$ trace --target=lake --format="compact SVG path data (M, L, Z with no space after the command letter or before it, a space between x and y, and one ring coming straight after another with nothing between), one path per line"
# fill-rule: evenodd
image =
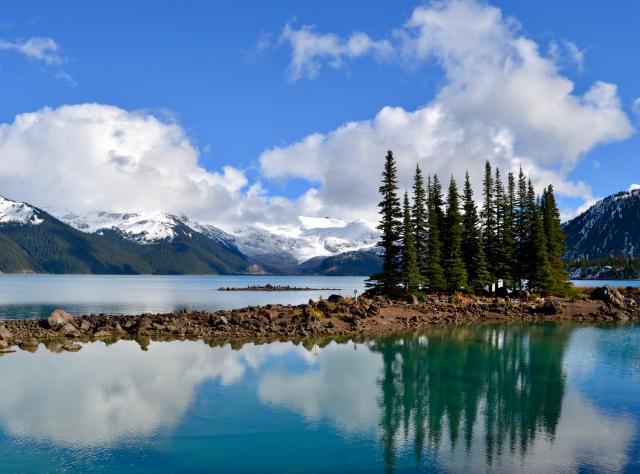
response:
M640 326L581 326L565 324L487 325L433 329L400 336L325 343L324 347L287 343L210 346L200 341L152 342L144 352L135 341L85 343L79 353L52 353L42 346L34 353L20 351L0 357L0 472L104 472L345 473L468 472L639 472L640 464Z
M219 276L139 276L103 275L0 275L0 319L17 318L45 318L56 308L62 308L74 315L96 313L123 314L164 313L176 311L185 308L211 311L277 303L288 304L300 304L335 293L353 297L355 290L360 294L365 290L364 277ZM288 285L305 288L335 288L336 290L325 290L294 292L218 292L219 287L244 287L252 285L264 285L268 283L279 285Z
M365 289L365 277L271 276L130 276L108 275L0 275L0 319L17 318L45 318L56 308L60 307L75 315L95 313L124 314L161 313L177 311L183 308L212 311L273 303L300 304L336 293L351 297L356 290L360 295ZM243 287L251 285L263 285L267 283L300 287L321 288L338 288L330 291L324 290L298 292L218 292L219 287ZM640 286L640 281L575 281L576 286L601 286L608 283L617 286Z

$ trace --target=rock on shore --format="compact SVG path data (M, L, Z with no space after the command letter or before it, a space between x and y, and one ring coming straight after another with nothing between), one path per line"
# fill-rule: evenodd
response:
M488 322L583 321L587 322L639 320L640 293L638 289L619 290L608 288L593 290L588 298L570 299L543 299L537 300L460 296L428 295L421 302L413 298L409 304L380 297L355 299L332 295L328 299L301 305L281 305L251 306L237 310L212 312L183 310L176 313L127 316L105 315L86 315L74 317L62 310L55 310L47 320L8 320L0 323L0 351L6 351L14 346L33 351L43 342L52 351L76 351L82 349L78 343L99 339L110 341L124 338L148 341L152 339L257 340L287 340L314 337L364 336L404 331L431 325L462 324Z

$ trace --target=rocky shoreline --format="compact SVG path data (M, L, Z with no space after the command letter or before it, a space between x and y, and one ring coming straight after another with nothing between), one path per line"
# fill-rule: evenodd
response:
M177 313L126 316L112 315L86 315L74 317L62 310L56 310L45 320L0 320L0 353L12 352L17 348L34 352L42 342L47 349L55 352L80 350L82 346L77 343L98 340L114 342L120 339L136 339L143 349L152 340L192 339L196 340L245 341L292 340L327 337L360 337L393 333L439 325L455 325L490 322L619 322L640 320L640 290L603 287L589 291L585 297L569 299L521 299L428 295L421 302L414 298L411 302L392 301L382 297L353 299L334 295L324 300L301 305L280 305L252 306L235 310L211 312L183 310Z

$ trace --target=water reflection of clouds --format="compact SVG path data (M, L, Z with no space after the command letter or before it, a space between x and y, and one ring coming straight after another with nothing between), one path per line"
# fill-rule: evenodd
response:
M260 345L247 344L237 352L228 347L211 348L201 343L189 342L151 343L148 352L143 352L135 342L121 341L109 348L100 343L86 344L80 354L54 354L41 350L34 354L19 352L0 361L0 379L9 390L0 390L0 423L11 435L64 444L93 445L118 442L127 438L148 436L158 430L175 426L183 417L194 395L197 385L206 380L217 379L224 385L236 383L242 378L248 368L256 369L271 356L297 351L302 357L309 358L307 350L292 344Z
M558 469L573 473L587 466L600 471L621 471L630 460L629 454L637 428L635 420L620 413L601 410L576 379L589 376L592 364L600 364L598 332L574 332L566 349L553 348L556 340L493 328L482 336L460 332L458 337L420 337L363 344L333 344L308 351L289 342L263 345L246 344L238 351L228 346L212 348L200 342L151 343L148 353L141 351L136 343L123 341L107 348L102 343L87 344L79 354L53 354L41 349L34 355L22 351L0 360L0 379L9 390L0 390L0 426L12 436L75 446L111 446L131 439L142 440L164 430L171 431L183 418L201 382L216 379L223 387L239 383L253 370L257 381L257 398L262 404L286 408L312 421L326 421L349 434L353 432L379 440L384 457L385 438L394 451L412 457L411 442L421 436L417 417L422 417L428 432L423 438L425 449L431 453L422 459L436 459L446 472L464 472L471 466L483 466L495 471L551 472ZM455 385L461 374L483 382L487 366L474 364L484 359L490 362L496 376L512 379L516 392L522 392L510 401L511 385L496 386L490 402L484 389L475 383ZM457 434L451 432L451 420L462 420L471 401L478 407L469 444L465 441L463 422ZM487 432L501 437L499 426L487 427L494 420L484 414L492 408L506 425L502 440L494 437L491 465L487 466ZM548 379L539 377L538 371L556 367L556 363L531 369L531 363L541 364L540 358L557 358L560 369ZM508 429L520 430L526 438L525 453L509 446ZM551 388L536 395L522 395L543 380ZM583 355L593 351L597 354L586 366L580 365ZM431 434L440 429L437 449L433 449ZM521 359L502 358L509 351L521 354ZM390 464L407 464L407 459L390 459ZM422 402L425 413L414 410ZM469 372L470 367L478 367L479 374ZM276 358L284 363L270 364ZM459 350L468 350L464 358Z
M374 429L378 421L378 379L382 365L379 355L372 353L365 345L339 344L332 343L319 351L316 366L302 373L273 372L265 374L259 381L258 394L262 401L292 409L315 421L326 417L340 427L349 430L354 429L364 431Z

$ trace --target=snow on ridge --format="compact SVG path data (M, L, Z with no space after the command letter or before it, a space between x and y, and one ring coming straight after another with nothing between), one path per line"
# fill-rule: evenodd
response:
M27 204L10 200L1 196L0 197L0 224L11 223L38 225L43 222L43 219L39 217L36 209Z
M166 240L172 240L176 235L175 227L180 221L176 216L160 212L134 213L117 213L100 211L87 213L82 215L71 213L56 216L63 222L83 232L94 233L112 229L120 231L129 239L143 244Z
M347 252L374 248L379 238L379 232L365 221L361 220L349 222L343 220L330 218L313 218L300 216L301 227L274 228L256 225L252 226L238 227L231 230L236 245L245 255L254 256L269 254L286 256L302 262L314 257L325 257Z
M378 240L380 234L372 225L362 220L348 222L343 220L326 217L300 217L298 226L277 227L261 224L233 227L227 232L215 226L160 212L134 213L92 212L81 215L66 211L62 212L51 211L62 221L83 232L98 233L110 229L119 230L127 239L143 244L173 240L178 234L177 226L183 224L193 231L226 245L234 246L247 256L273 255L302 262L314 257L335 255L346 252L374 248Z

